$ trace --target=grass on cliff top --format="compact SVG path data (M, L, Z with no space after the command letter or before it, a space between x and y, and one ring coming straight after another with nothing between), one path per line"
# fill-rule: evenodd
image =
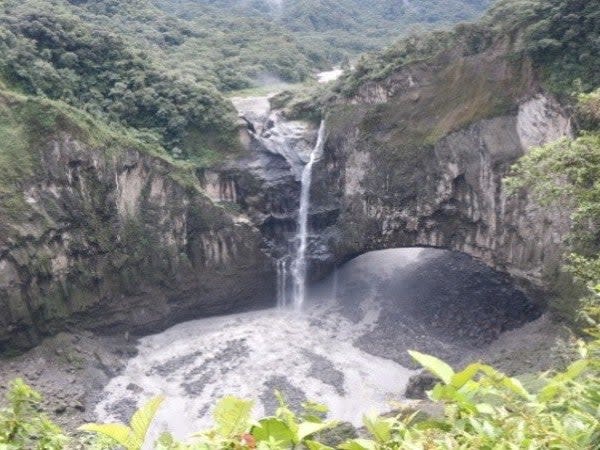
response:
M360 127L367 139L393 157L398 157L411 162L410 158L418 157L419 152L436 144L441 138L481 120L498 116L508 112L515 106L518 99L528 88L531 78L529 65L525 62L518 63L501 59L478 61L461 58L439 69L430 83L392 99L388 102L373 106L364 106L346 105L341 109L362 109L364 112L360 121Z
M31 153L29 146L27 129L6 103L0 96L0 207L11 217L18 216L26 210L27 206L22 192L19 188L20 181L32 176L36 168L38 159Z
M43 169L39 164L42 159L41 152L45 150L52 139L66 133L91 149L101 149L108 156L116 156L127 150L132 149L159 159L165 163L171 178L185 186L195 185L194 177L195 163L175 160L159 143L159 139L152 134L108 124L62 102L17 94L10 91L0 90L0 209L12 219L20 217L29 210L24 198L23 184L32 179Z
M434 147L442 138L482 120L504 115L515 109L519 99L529 91L533 78L530 65L526 59L515 61L501 56L480 58L462 57L448 61L442 58L432 63L432 75L423 80L419 86L397 94L385 103L376 104L343 102L331 107L328 117L328 128L333 139L343 139L351 135L349 127L358 127L361 131L356 147L369 152L371 160L379 172L372 177L367 177L373 184L364 187L369 191L380 195L409 196L420 185L423 174L422 168Z

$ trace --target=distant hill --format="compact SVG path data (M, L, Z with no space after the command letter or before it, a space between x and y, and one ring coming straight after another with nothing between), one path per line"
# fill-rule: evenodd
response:
M388 45L408 32L418 30L426 30L478 18L493 0L279 0L153 0L154 4L164 11L203 26L217 16L225 23L238 20L242 18L267 21L271 24L266 30L254 29L255 34L266 37L274 25L284 30L300 44L302 53L311 61L322 64L339 63L362 52L378 49ZM234 34L236 29L229 29Z
M261 0L4 0L0 5L0 80L11 90L63 101L109 120L152 134L177 157L194 158L202 162L214 158L215 149L233 149L235 112L221 93L255 86L268 81L302 82L320 70L356 57L361 51L384 48L415 26L431 28L478 16L490 0Z

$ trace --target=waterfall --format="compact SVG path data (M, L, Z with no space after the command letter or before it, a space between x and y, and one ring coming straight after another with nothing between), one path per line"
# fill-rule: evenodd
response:
M289 276L288 263L288 257L282 257L276 261L277 273L277 306L280 308L286 307L288 303L288 280Z
M334 269L333 275L332 286L332 292L331 296L333 302L336 302L338 298L339 277L337 265Z
M295 254L291 266L291 272L293 284L293 304L295 309L300 309L304 303L306 292L306 285L307 263L306 255L308 240L308 219L310 204L310 192L312 175L312 171L314 164L322 155L325 138L325 121L321 121L318 133L317 141L310 155L309 160L302 171L301 182L301 190L296 239L297 245Z

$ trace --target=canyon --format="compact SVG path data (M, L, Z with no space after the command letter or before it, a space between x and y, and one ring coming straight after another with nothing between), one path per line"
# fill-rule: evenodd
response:
M107 137L99 146L63 119L50 134L43 134L33 149L42 160L33 178L23 182L24 212L7 221L0 252L0 297L6 314L0 319L0 342L5 350L30 348L44 337L73 326L105 333L145 333L161 329L185 319L263 307L275 303L278 261L294 249L302 170L316 141L317 124L287 118L284 110L272 109L268 98L239 99L241 152L216 166L188 171L131 143L117 145ZM510 62L501 43L479 54L463 56L443 54L432 62L409 65L384 80L365 83L352 97L335 99L324 111L326 123L322 157L314 164L307 237L308 279L316 281L350 258L372 250L417 246L442 248L464 252L507 274L541 305L553 289L550 282L560 271L562 245L569 228L569 210L538 206L526 192L507 193L503 181L514 162L529 149L573 133L568 109L542 88L528 62ZM22 101L5 96L2 101L7 108L20 109Z
M430 62L406 65L384 79L366 81L350 96L335 94L308 120L275 101L275 95L231 98L238 112L239 147L216 164L193 166L171 158L140 138L116 134L61 104L2 93L3 109L26 131L36 130L22 150L35 162L28 177L17 173L17 190L6 193L15 199L0 211L4 230L0 243L0 325L0 350L7 356L19 354L0 370L0 380L28 374L28 381L48 395L48 409L70 430L83 420L126 420L144 398L163 392L171 398L158 421L183 438L200 424L210 424L211 404L229 392L255 399L259 413L270 413L276 402L270 392L279 388L294 406L309 398L326 399L337 416L358 426L358 409L367 404L383 413L389 400L427 387L427 380L409 381L416 368L406 350L419 349L458 365L481 358L512 374L552 367L555 343L566 336L546 313L550 303L571 281L561 270L565 242L570 228L569 208L540 206L526 189L511 192L504 183L514 163L530 149L573 134L570 109L544 88L528 61L513 62L502 42L478 54L463 54L454 49Z

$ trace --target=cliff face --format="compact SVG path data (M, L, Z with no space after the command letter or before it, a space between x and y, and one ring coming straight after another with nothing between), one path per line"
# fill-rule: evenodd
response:
M293 249L300 186L299 175L315 140L315 127L303 122L287 122L263 100L237 105L244 114L246 129L241 131L246 153L211 170L196 171L169 160L140 141L104 129L73 110L61 111L58 105L2 94L0 100L0 214L0 349L30 347L42 337L72 325L105 332L149 332L188 318L271 304L275 291L274 258L285 256ZM530 148L571 134L569 116L558 102L541 88L528 61L510 59L508 44L500 42L481 53L467 54L454 48L429 61L409 64L382 80L363 83L352 98L338 100L327 109L327 140L323 158L313 168L310 253L313 278L354 256L371 250L412 246L433 246L465 252L512 276L530 292L545 291L561 260L562 243L569 228L569 211L539 207L525 191L509 196L502 181L512 164Z
M23 149L31 154L32 165L26 175L14 180L15 191L2 191L0 212L3 227L0 244L0 348L24 348L37 343L40 338L71 325L106 332L148 332L187 318L255 307L271 301L274 281L271 263L261 250L262 240L260 232L247 221L211 201L202 190L193 173L145 150L133 140L123 142L90 124L75 123L69 115L54 110L54 106L40 106L31 101L2 96L3 119L18 121L32 104L42 110L26 117L22 139L29 139ZM39 129L40 115L51 116L52 122Z
M442 55L432 61L410 65L382 81L365 83L353 98L337 102L328 112L328 138L324 161L320 162L313 189L313 221L330 253L313 262L316 267L326 267L368 250L412 246L432 246L461 251L484 261L491 266L512 275L533 293L537 288L548 289L548 276L555 273L561 260L562 244L569 227L569 211L538 206L525 191L509 196L503 182L511 165L530 148L571 134L569 116L558 103L539 86L528 61L516 62L509 59L507 50L500 44L484 53L466 56L455 53Z

